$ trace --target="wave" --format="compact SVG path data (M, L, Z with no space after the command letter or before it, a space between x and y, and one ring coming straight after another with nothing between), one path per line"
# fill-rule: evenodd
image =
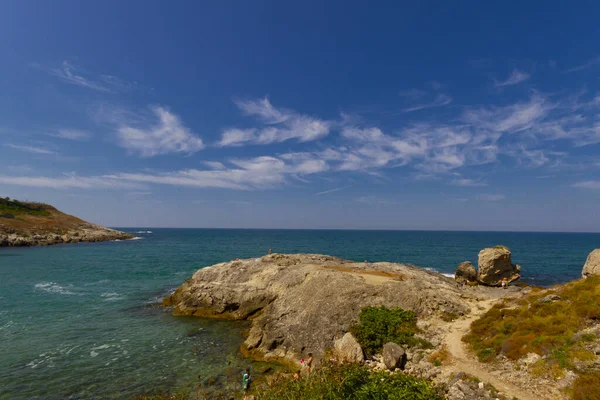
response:
M453 278L455 277L455 274L453 273L445 273L441 272L434 268L428 267L424 267L423 269L433 272L435 272L442 275L446 277Z
M149 230L145 231L137 231L134 233L143 234L152 234L153 232Z
M112 292L104 292L106 293L102 293L100 296L104 298L105 301L116 301L124 299L124 297L118 293Z
M140 237L137 237L137 236L130 239L126 239L129 240L140 240L144 238Z
M80 295L54 282L41 282L34 285L35 289L49 293L65 295Z

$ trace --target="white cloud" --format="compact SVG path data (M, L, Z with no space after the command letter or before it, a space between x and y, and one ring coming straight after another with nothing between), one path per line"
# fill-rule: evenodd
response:
M59 78L63 81L67 83L99 91L106 92L110 92L112 91L108 86L101 82L98 82L83 76L78 73L75 68L69 61L65 60L59 68L50 68L49 73Z
M496 201L500 201L505 199L506 198L505 195L501 194L482 194L478 196L478 198L479 200L495 202Z
M204 161L204 164L210 168L216 170L221 170L226 168L224 164L220 162L216 161Z
M70 140L79 141L83 141L88 140L93 136L89 132L81 130L75 129L58 129L56 132L50 133L50 136Z
M319 196L327 194L332 193L346 189L350 187L351 186L343 186L345 187L340 187L323 191L314 194L317 196Z
M292 139L296 139L302 143L319 139L328 135L330 131L332 123L327 121L301 114L288 110L275 108L267 98L255 100L236 101L236 104L245 115L255 117L266 126L260 128L242 129L226 129L217 145L221 147L236 146L242 146L248 144L268 144L282 142Z
M164 107L160 106L151 107L152 112L157 119L153 124L145 121L134 126L129 125L129 121L120 122L117 128L118 141L119 145L144 157L150 157L158 155L173 153L186 153L190 154L198 151L204 148L203 141L187 128L183 124L179 117L172 113Z
M600 181L596 180L590 180L586 181L578 182L572 185L573 187L578 188L596 190L600 190Z
M452 102L452 98L450 96L443 94L439 94L435 96L433 101L405 108L401 111L406 112L411 112L430 108L441 107L449 104Z
M28 176L22 176L18 177L12 176L0 176L0 183L8 185L13 185L42 188L63 189L70 189L74 188L85 189L134 188L139 187L139 185L104 177L81 177L74 174L65 174L58 177Z
M600 64L600 56L598 56L584 63L574 67L568 69L563 72L567 73L576 72L584 70L592 67L596 65Z
M106 93L112 93L128 91L138 87L137 83L125 81L117 77L110 75L101 75L97 77L86 76L86 72L80 68L76 67L69 61L65 59L59 67L51 67L43 65L35 64L33 66L54 76L66 83Z
M53 155L57 154L56 152L45 148L34 146L25 145L5 144L4 146L12 148L21 151L35 154L48 155Z
M515 85L529 79L531 75L527 73L514 69L511 74L505 81L497 82L495 84L496 87L503 87L508 86Z
M467 187L477 187L486 186L488 185L484 182L478 181L471 179L463 178L459 178L461 179L457 179L450 181L451 184L456 186Z

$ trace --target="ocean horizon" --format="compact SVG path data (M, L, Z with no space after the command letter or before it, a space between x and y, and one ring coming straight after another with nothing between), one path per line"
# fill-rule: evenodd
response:
M600 234L590 233L335 230L228 229L131 227L122 229L141 238L137 240L71 244L42 247L0 249L0 346L4 350L0 367L0 399L109 399L130 398L141 393L194 392L197 385L209 377L223 378L230 367L239 370L254 363L243 358L239 352L245 322L175 317L158 305L162 299L200 268L233 259L258 257L268 253L269 249L279 253L320 253L357 261L385 261L411 264L451 276L460 262L471 261L476 265L478 252L485 247L504 244L512 250L513 262L522 265L522 281L535 285L550 286L580 278L587 255L600 244Z

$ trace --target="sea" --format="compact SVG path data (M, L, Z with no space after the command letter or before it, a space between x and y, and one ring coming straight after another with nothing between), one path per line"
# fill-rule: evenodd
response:
M258 257L268 253L269 248L281 253L321 253L358 261L385 261L407 263L451 276L458 264L466 260L476 263L479 249L496 245L506 245L512 250L513 262L522 265L522 280L533 285L550 286L579 278L588 253L600 245L600 234L557 233L309 230L260 230L117 228L137 235L136 240L76 244L28 248L0 248L0 399L130 399L143 394L196 393L200 384L203 391L209 380L229 386L243 368L260 366L240 356L239 347L243 340L241 332L248 327L247 322L215 320L173 316L159 305L161 300L200 268L232 259Z

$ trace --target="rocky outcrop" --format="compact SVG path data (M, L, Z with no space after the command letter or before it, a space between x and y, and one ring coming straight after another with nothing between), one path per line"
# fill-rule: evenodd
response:
M343 337L339 339L334 342L333 353L334 357L340 362L345 363L363 363L365 359L363 350L358 342L350 332L347 332Z
M251 319L251 326L243 347L244 351L259 358L296 360L311 351L317 361L328 350L332 349L337 338L343 337L358 320L359 311L366 306L400 307L415 311L421 319L445 313L460 315L470 312L470 308L461 297L465 293L457 288L453 280L440 274L408 265L389 263L357 263L330 256L310 254L273 254L259 258L227 262L200 269L170 296L164 299L163 305L174 307L173 314L232 319Z
M397 344L392 342L384 344L382 353L383 361L388 370L392 371L396 369L396 368L403 369L406 363L406 354L403 348Z
M588 256L585 264L582 271L582 277L586 278L587 277L593 275L600 275L600 249L594 249Z
M518 280L520 277L520 266L512 263L510 250L504 246L496 246L492 248L485 248L479 252L478 261L478 266L477 281L482 284L490 286L500 286L503 279L506 279L508 283Z
M462 281L473 282L477 282L477 271L470 261L465 261L460 264L457 268L455 274L455 280L459 282Z

